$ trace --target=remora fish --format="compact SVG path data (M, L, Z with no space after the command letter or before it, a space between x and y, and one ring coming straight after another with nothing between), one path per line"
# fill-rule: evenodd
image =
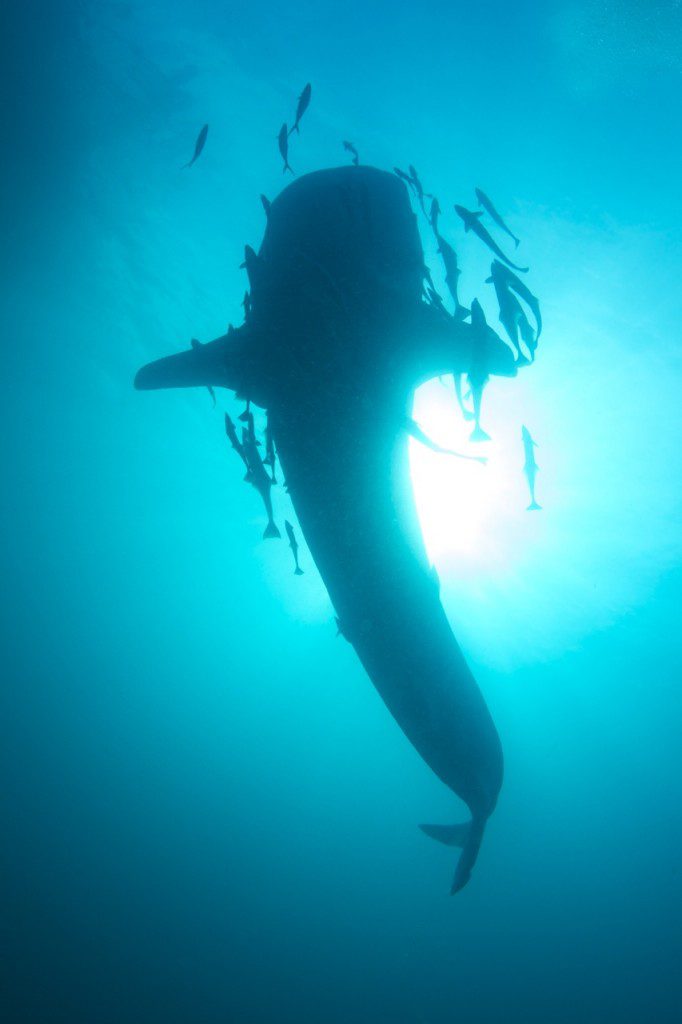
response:
M438 199L434 196L431 203L430 208L429 219L434 233L437 239L439 238L438 227L438 221L440 216L441 210Z
M482 464L487 464L487 457L466 455L443 447L434 442L426 434L415 420L406 416L405 423L405 427L410 436L434 452L440 454L446 454L458 458L471 461L475 461Z
M494 283L497 288L497 282L515 292L530 308L536 323L536 329L534 347L536 347L542 331L542 320L539 302L537 298L521 280L507 267L495 260L491 265L491 277L486 281Z
M276 467L276 455L269 415L266 422L265 438L266 442L266 456L263 461L265 465L269 466L271 473L271 481L273 485L277 483L275 467Z
M359 155L357 150L353 143L347 141L343 141L343 148L348 152L352 154L352 162L354 166L359 166Z
M438 250L445 268L445 278L448 289L455 304L455 310L454 315L456 319L466 319L470 311L460 303L458 296L458 280L461 273L459 269L456 253L452 246L441 236L436 234L438 245Z
M505 272L507 270L499 261L494 261L491 268L491 277L486 279L486 283L493 283L499 307L499 319L512 343L517 353L517 361L521 364L528 363L532 360L535 347L535 334L516 295L510 289L503 275L499 273L497 268ZM519 343L519 333L528 348L531 358L527 358Z
M516 249L520 243L520 240L508 227L490 199L481 189L476 188L475 191L480 206L484 208L495 222L509 237L513 239Z
M246 457L249 473L249 481L261 497L267 514L268 522L263 534L264 539L281 537L281 533L274 522L271 495L272 482L266 472L258 450L251 419L248 426L243 429L242 443Z
M235 450L242 460L247 471L247 479L249 472L249 467L248 462L244 448L238 437L235 426L229 415L225 412L225 431L232 448Z
M488 326L481 306L477 299L474 299L471 306L472 344L472 355L470 368L467 375L473 399L474 417L475 426L470 436L471 441L481 441L490 440L489 435L480 427L480 417L482 394L485 385L489 378L486 355L486 337Z
M484 226L480 224L479 219L482 215L481 211L471 211L459 205L455 205L455 210L464 222L464 228L467 233L471 229L501 260L514 269L524 273L528 271L529 267L520 267L511 262L497 245L494 240Z
M425 289L426 295L431 305L440 310L445 316L449 317L450 315L446 309L441 296L431 285L427 285Z
M300 134L299 124L302 117L309 105L311 96L311 84L307 83L304 88L298 99L294 123L288 134L289 135L295 131Z
M208 130L208 124L205 124L200 131L196 140L194 154L192 158L183 168L184 169L191 167L200 155L204 147L206 141Z
M300 567L299 563L298 554L299 546L296 539L293 527L289 521L285 519L285 527L290 547L294 557L295 566L294 575L298 576L303 575L303 571Z
M410 190L416 194L415 184L411 176L397 167L393 168L394 173L410 187Z
M474 413L465 406L462 391L462 373L455 373L453 376L454 388L458 404L465 420L470 421L474 419Z
M257 279L260 266L260 260L254 249L249 245L245 245L244 254L244 260L240 265L240 269L246 269L250 287L252 288Z
M278 136L278 145L280 154L284 162L283 173L285 173L288 169L292 174L294 173L288 161L288 132L286 122L281 127Z
M425 197L431 198L430 194L424 192L422 185L417 172L413 165L409 165L408 169L411 181L413 182L415 192L422 210L426 217L426 212L424 202Z
M528 484L530 493L531 503L527 506L527 510L541 510L541 506L537 502L535 496L535 479L538 469L534 455L534 449L537 445L526 426L522 426L521 432L525 456L524 469Z

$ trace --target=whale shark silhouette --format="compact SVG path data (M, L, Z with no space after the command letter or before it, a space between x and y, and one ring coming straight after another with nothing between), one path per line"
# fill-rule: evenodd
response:
M513 352L487 324L483 335L461 320L446 316L422 300L424 257L418 227L404 183L395 175L369 166L346 166L312 172L293 181L272 202L251 282L251 309L247 323L206 344L143 366L134 380L138 389L221 386L267 410L269 424L303 534L335 608L338 622L394 719L429 767L470 808L471 820L455 826L421 826L428 835L462 849L451 888L454 893L468 882L488 818L495 807L503 776L503 752L491 715L448 623L421 536L409 475L407 419L416 387L439 374L469 372L474 346L483 346L488 374L515 376Z

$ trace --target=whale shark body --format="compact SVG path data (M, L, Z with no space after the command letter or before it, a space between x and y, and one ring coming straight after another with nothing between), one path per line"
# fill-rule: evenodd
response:
M471 325L435 309L422 300L424 254L406 186L397 176L365 165L317 171L294 180L271 203L251 292L249 322L210 343L161 359L140 369L135 382L138 389L223 386L267 411L269 424L300 527L350 643L394 719L432 771L470 808L470 821L453 826L421 826L432 837L462 848L451 888L455 893L467 882L503 779L503 753L494 723L447 620L421 536L409 475L407 419L410 415L414 390L423 382L443 373L469 373L474 349L492 375L513 376L516 372L512 350L485 324L475 336Z

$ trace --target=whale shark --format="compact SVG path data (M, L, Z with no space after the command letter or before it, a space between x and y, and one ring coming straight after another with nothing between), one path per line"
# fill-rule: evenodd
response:
M223 387L265 410L298 523L348 641L398 726L436 776L468 806L469 818L454 825L421 825L426 834L460 849L451 889L454 894L467 884L503 781L503 750L493 719L448 621L421 534L410 478L407 429L416 387L442 374L467 374L483 360L487 374L513 378L517 371L511 349L484 320L473 326L430 305L423 299L424 252L406 185L397 175L366 165L321 169L295 179L272 200L257 258L248 322L209 343L156 360L137 371L136 389Z

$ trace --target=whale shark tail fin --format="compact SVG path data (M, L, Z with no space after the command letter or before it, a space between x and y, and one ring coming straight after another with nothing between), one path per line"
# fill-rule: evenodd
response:
M469 879L478 854L485 826L485 819L473 819L472 821L449 826L423 824L419 826L424 833L434 839L446 845L462 849L457 865L451 888L451 895L455 894L465 886Z

